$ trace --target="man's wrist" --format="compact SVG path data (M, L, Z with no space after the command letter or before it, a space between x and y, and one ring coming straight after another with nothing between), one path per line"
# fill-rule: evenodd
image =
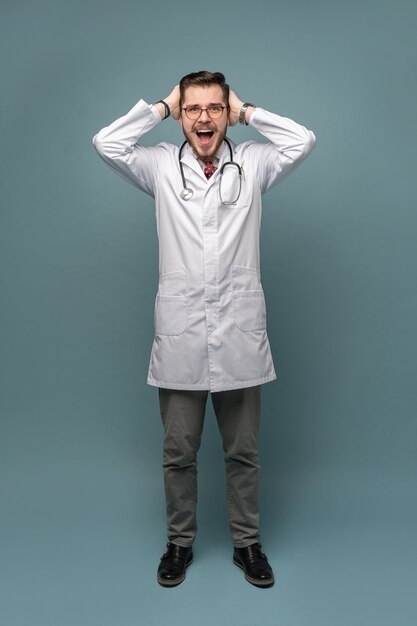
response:
M255 105L251 103L245 102L242 106L240 110L239 117L239 123L242 124L248 125L249 121L250 118L255 109Z
M160 115L162 120L167 119L170 115L170 108L166 101L164 100L159 100L158 102L154 104L155 107L158 111Z
M256 107L251 105L247 110L245 114L245 122L247 126L249 123L249 121L253 113L255 112L256 108Z

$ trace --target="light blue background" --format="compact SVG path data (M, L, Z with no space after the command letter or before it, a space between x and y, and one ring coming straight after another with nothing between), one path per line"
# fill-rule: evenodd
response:
M2 73L1 120L1 451L1 494L0 609L2 626L213 626L383 626L415 624L416 538L416 155L416 4L410 0L208 2L160 2L71 0L2 2L0 44ZM261 591L249 585L232 562L227 530L221 445L210 408L200 458L200 532L186 582L174 590L160 589L155 580L156 567L166 541L161 463L162 433L155 390L145 384L153 327L153 306L157 276L157 245L152 200L114 175L97 156L91 143L92 135L131 108L141 96L150 103L165 96L183 74L200 69L222 70L240 97L297 120L316 132L317 148L299 170L264 197L262 274L268 305L268 329L280 381L264 386L261 452L263 465L261 537L278 579L274 588ZM149 134L148 142L182 140L179 127L170 119ZM237 141L256 136L252 128L231 128L230 137Z

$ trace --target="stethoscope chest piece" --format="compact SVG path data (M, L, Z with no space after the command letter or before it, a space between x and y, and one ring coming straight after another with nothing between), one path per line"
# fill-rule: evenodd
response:
M187 187L184 187L180 194L180 197L184 200L186 201L191 199L193 195L193 190Z

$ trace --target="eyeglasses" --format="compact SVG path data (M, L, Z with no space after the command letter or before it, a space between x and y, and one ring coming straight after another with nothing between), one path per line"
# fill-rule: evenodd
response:
M206 108L203 108L199 106L191 106L182 108L185 112L186 116L191 120L195 120L199 118L202 112L202 111L206 111L208 116L212 119L218 119L223 115L223 111L226 107L222 105L218 104L213 104Z

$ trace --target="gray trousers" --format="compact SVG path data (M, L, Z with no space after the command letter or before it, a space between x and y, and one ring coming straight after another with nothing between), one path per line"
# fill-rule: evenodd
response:
M259 540L259 514L258 493L260 468L257 450L257 436L260 418L261 385L242 389L211 393L212 401L222 439L226 465L228 513L230 534L235 547L245 547ZM193 391L165 389L159 388L160 411L165 433L163 462L166 503L168 540L185 548L193 544L197 530L196 516L197 496L197 454L201 441L208 391Z

